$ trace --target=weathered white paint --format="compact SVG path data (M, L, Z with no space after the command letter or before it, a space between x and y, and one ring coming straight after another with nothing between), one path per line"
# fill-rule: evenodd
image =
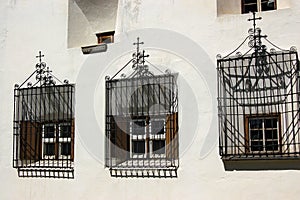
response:
M241 12L241 1L231 0L217 0L217 13L218 15L227 14L240 14Z
M214 71L216 66L206 62L201 65L193 66L187 61L186 56L178 55L173 52L160 53L159 44L149 41L154 52L153 61L166 65L170 64L171 69L180 73L179 88L187 84L195 96L192 100L185 95L187 91L180 90L180 142L184 141L185 136L193 122L182 117L186 106L198 108L195 112L200 114L193 140L180 159L179 177L175 179L151 179L143 178L121 179L111 178L98 156L103 150L103 133L96 130L103 130L104 100L101 90L105 75L113 73L117 66L109 68L110 59L115 59L129 50L124 48L133 42L125 39L129 31L145 28L167 29L190 38L206 52L193 52L197 57L209 60L215 64L215 55L219 53L225 55L238 46L247 35L247 31L252 25L246 20L251 16L237 14L217 16L217 2L209 0L188 0L184 1L172 0L157 1L145 0L119 0L117 19L115 31L120 35L118 43L109 45L106 53L88 56L83 56L79 47L69 49L70 34L80 41L73 46L88 45L94 42L89 37L96 27L89 24L89 18L80 13L82 19L78 19L78 29L71 28L68 19L72 14L68 9L73 1L51 0L33 1L7 0L0 3L0 93L1 100L0 113L0 152L1 186L0 199L231 199L299 199L300 191L299 187L300 171L268 171L226 172L219 156L216 142L209 154L202 154L210 127L218 125L212 121L217 117L211 103L216 99L216 92L209 90L213 80L217 81L216 74L210 76L204 71L208 69ZM34 69L38 50L45 52L45 60L57 76L77 83L76 125L77 124L75 155L75 180L62 180L38 178L18 178L16 170L12 168L12 141L13 87L15 83L21 83ZM299 27L300 19L300 1L290 0L290 8L262 13L263 21L257 23L275 44L283 48L288 48L293 45L300 47ZM175 35L171 34L169 38L152 35L156 42L174 38L174 45L184 46L183 41L177 41ZM88 148L84 139L91 131L98 140L93 141L94 148ZM90 97L84 98L81 92L85 88L99 89ZM96 72L93 77L82 77L83 72L93 73L88 71L88 66ZM86 113L93 111L95 120L85 119ZM90 124L89 129L85 129L78 124ZM81 105L90 101L94 105ZM86 112L82 108L86 106ZM195 68L198 74L194 73Z
M79 47L85 45L93 44L97 43L97 38L95 34L102 32L111 31L115 29L116 17L117 14L118 0L69 0L68 14L68 48Z

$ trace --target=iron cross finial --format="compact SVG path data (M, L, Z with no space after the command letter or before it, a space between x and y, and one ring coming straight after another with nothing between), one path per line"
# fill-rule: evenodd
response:
M45 56L43 55L42 55L41 51L39 51L39 55L35 57L38 58L39 58L39 62L41 63L42 59L41 58Z
M249 21L253 21L253 29L255 32L256 24L256 20L260 20L263 18L261 17L256 17L256 13L254 12L252 12L253 16L254 17L247 20Z
M133 43L133 45L137 45L137 54L139 51L139 46L140 44L144 44L144 42L140 42L140 38L138 36L137 38L137 42Z
M250 33L249 31L250 36L252 36L254 37L251 37L250 42L251 42L249 47L254 47L255 51L256 52L260 51L262 46L262 41L260 39L268 37L265 35L261 35L261 30L260 28L256 28L256 20L260 20L263 18L261 17L256 17L256 13L254 12L252 12L253 16L252 18L248 19L248 21L253 21L253 30L251 29L249 29Z

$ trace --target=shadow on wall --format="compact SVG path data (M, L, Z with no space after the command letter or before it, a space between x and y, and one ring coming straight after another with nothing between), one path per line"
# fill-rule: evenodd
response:
M68 13L68 48L71 48L95 44L97 43L96 33L105 32L115 30L117 12L118 4L118 0L69 0Z
M261 159L235 159L227 160L223 159L223 161L224 167L226 171L232 171L236 170L239 171L270 170L299 170L300 168L300 160L299 158L289 157L290 158L270 159L265 158Z

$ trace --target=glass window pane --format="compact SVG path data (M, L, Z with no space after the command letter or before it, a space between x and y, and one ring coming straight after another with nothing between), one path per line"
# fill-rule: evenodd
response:
M154 120L156 121L151 121L151 134L164 134L164 120Z
M71 125L60 125L60 137L65 138L71 137Z
M66 156L71 155L71 143L61 143L61 147L60 145L61 151L61 155L62 155Z
M265 130L265 138L266 140L271 139L278 139L278 137L277 130Z
M276 118L272 118L270 119L265 119L265 128L277 128L277 123L278 119Z
M275 10L275 0L262 0L261 5L261 7L262 11Z
M278 145L278 141L277 140L275 141L266 141L266 148L265 146L266 150L267 151L278 151L278 147L279 149Z
M153 152L157 154L165 154L165 140L155 140L151 141L153 142Z
M54 138L55 136L55 125L45 125L44 128L44 138Z
M137 121L134 121L132 125L132 134L145 134L145 128L146 124L145 120L141 120Z
M55 144L53 143L44 143L44 155L46 156L50 156L55 155Z
M249 119L250 123L250 129L261 129L262 128L262 124L263 120L261 119Z
M253 130L250 132L250 136L251 140L262 140L263 138L263 134L262 130Z
M110 36L102 36L101 41L102 39L102 43L112 43L112 37Z
M263 151L263 141L251 141L251 151Z
M251 3L249 4L254 3L256 4L257 2L257 0L244 0L244 4L248 4Z
M145 141L143 140L139 141L133 141L133 153L140 154L145 154Z
M243 13L256 12L258 11L257 0L243 0Z
M249 6L245 6L244 13L257 12L257 5L247 5Z

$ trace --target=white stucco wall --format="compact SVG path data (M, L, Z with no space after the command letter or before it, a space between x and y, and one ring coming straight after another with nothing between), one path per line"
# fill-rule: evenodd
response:
M231 0L217 0L217 13L218 15L227 14L240 14L241 12L241 1Z
M110 31L114 31L116 22L117 11L118 5L118 0L69 0L68 13L68 48L78 47L86 45L90 45L97 44L97 38L95 34L98 33Z
M68 10L70 6L68 0L34 1L5 0L0 2L0 131L1 135L0 144L0 178L1 182L0 199L231 199L299 199L300 193L299 185L300 171L225 171L218 153L217 141L218 137L216 106L216 66L215 55L219 53L225 55L237 47L247 35L248 28L252 25L247 20L251 15L226 15L217 17L217 1L205 0L188 0L184 1L172 0L157 1L145 0L119 0L115 25L118 42L109 45L106 53L83 56L80 48L68 48L68 39L71 29L68 30ZM120 67L113 65L121 55L129 56L128 47L134 49L131 45L136 36L140 36L152 56L150 61L169 67L172 71L179 72L179 78L180 162L178 177L173 179L133 178L111 178L101 161L104 150L103 140L104 122L104 113L103 82L106 75L111 75ZM56 76L62 79L68 78L72 82L76 82L76 130L75 153L75 179L70 180L41 178L18 178L16 169L12 169L12 153L13 87L15 83L21 83L31 74L37 61L35 57L40 49L45 55L45 60ZM300 47L299 27L300 19L300 1L290 0L290 8L258 14L263 17L263 21L258 23L270 40L282 48L288 48L293 45ZM76 30L87 31L94 30L94 26L86 19L83 26ZM80 42L89 44L89 40L79 38ZM73 33L78 36L83 33Z

